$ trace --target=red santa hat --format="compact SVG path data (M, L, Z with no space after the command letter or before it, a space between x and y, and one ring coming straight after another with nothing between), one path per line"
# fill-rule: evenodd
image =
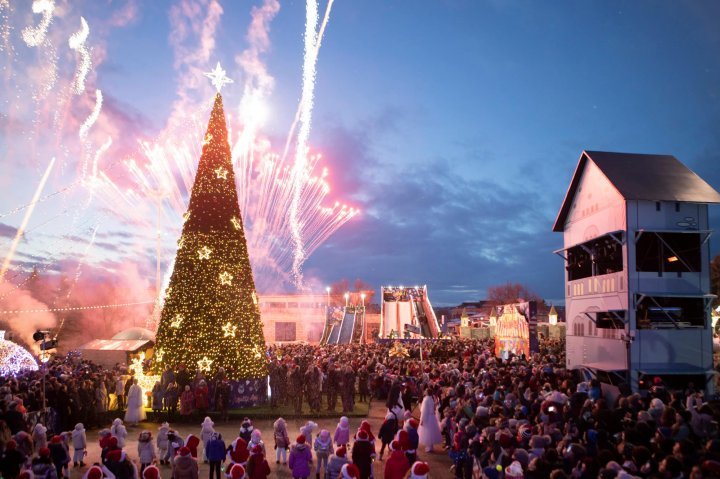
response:
M154 465L150 465L143 470L143 479L159 479L160 477L159 469L155 466Z
M296 442L299 444L304 444L306 441L306 439L304 435L302 434L296 438Z
M50 452L49 448L45 447L43 447L39 449L38 453L40 457L48 457L50 456Z
M418 419L412 418L408 421L409 426L413 428L414 429L418 429L419 425L419 424L417 420Z
M360 479L360 470L356 465L351 463L347 463L342 466L341 471L341 477L344 479Z
M103 472L101 468L97 466L93 466L88 470L87 475L87 479L101 479L103 476Z
M337 457L345 457L347 452L345 445L338 447L335 453Z
M230 479L242 479L245 475L245 468L241 465L239 464L235 464L231 467L230 472Z
M361 429L361 430L358 431L356 436L357 440L362 441L367 441L369 440L369 436L367 432L366 431Z
M186 446L184 446L179 449L179 455L182 456L190 456L191 454L191 450Z
M390 443L390 447L389 445L391 451L397 451L401 450L401 446L400 441L396 440L394 440Z
M409 479L427 479L429 471L429 465L425 462L417 461L419 462L415 462L411 468Z
M371 427L370 423L366 420L362 420L361 424L359 429L366 432L370 433L371 431Z
M58 444L62 442L62 438L60 435L56 435L52 437L51 442L53 444Z
M30 469L26 469L19 473L18 479L34 479L34 475Z

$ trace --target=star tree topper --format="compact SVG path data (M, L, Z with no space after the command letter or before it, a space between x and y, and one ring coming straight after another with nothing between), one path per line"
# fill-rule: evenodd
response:
M214 361L209 359L206 355L202 359L197 361L198 369L201 371L210 371L211 366Z
M226 72L221 66L219 61L213 71L202 73L207 77L211 79L211 83L215 86L218 93L219 93L224 85L232 83L234 81L226 76Z

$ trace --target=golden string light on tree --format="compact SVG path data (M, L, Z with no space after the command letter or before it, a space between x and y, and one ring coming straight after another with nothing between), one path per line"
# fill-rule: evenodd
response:
M168 291L172 288L172 297L167 292L156 338L156 348L164 354L155 356L154 368L159 372L167 366L175 368L181 363L198 372L211 374L222 366L231 380L264 378L267 374L267 360L264 353L265 343L237 192L221 96L217 93L211 114L193 187L181 237L182 247L178 249ZM212 72L212 77L218 78L216 88L225 84L224 71ZM182 318L181 324L175 327L177 316Z

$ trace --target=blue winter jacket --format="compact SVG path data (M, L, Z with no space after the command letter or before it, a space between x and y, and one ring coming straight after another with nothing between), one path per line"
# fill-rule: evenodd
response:
M220 438L214 438L207 442L206 447L206 454L208 461L221 461L225 459L226 453L226 446L224 441Z

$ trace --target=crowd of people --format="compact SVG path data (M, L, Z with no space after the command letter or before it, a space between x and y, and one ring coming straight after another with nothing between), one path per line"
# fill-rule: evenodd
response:
M227 443L207 416L196 433L183 437L165 421L157 430L139 430L137 451L126 450L128 431L120 417L99 434L100 457L87 458L86 427L102 426L99 414L114 406L123 409L134 381L119 367L109 372L86 362L60 361L51 364L45 386L51 413L48 424L28 422L28 414L42 405L40 377L36 373L0 380L0 471L5 479L40 475L47 479L67 477L70 465L91 479L160 479L169 469L173 479L197 479L200 460L209 463L210 479L267 478L273 468L285 468L293 478L368 479L380 470L386 479L434 477L479 478L602 478L720 478L720 443L717 410L692 383L681 390L670 390L659 377L642 394L628 392L611 402L596 380L588 381L565 369L564 344L561 340L542 340L540 352L528 357L495 358L491 341L451 339L424 343L422 358L418 345L383 344L315 346L293 344L269 347L271 406L290 404L299 412L306 401L312 414L324 410L337 411L338 399L344 413L352 412L356 401L372 401L385 412L383 422L363 421L357 430L350 429L350 420L343 415L333 430L320 428L312 419L303 426L298 436L291 439L285 419L274 420L272 435L263 436L247 417L241 422L237 436ZM163 395L157 413L173 407L164 403L167 386L176 385L186 392L191 413L228 410L222 387L227 381L222 370L213 378L194 377L184 368L166 371L150 399L155 410L155 391ZM448 454L452 469L430 472L429 454Z

